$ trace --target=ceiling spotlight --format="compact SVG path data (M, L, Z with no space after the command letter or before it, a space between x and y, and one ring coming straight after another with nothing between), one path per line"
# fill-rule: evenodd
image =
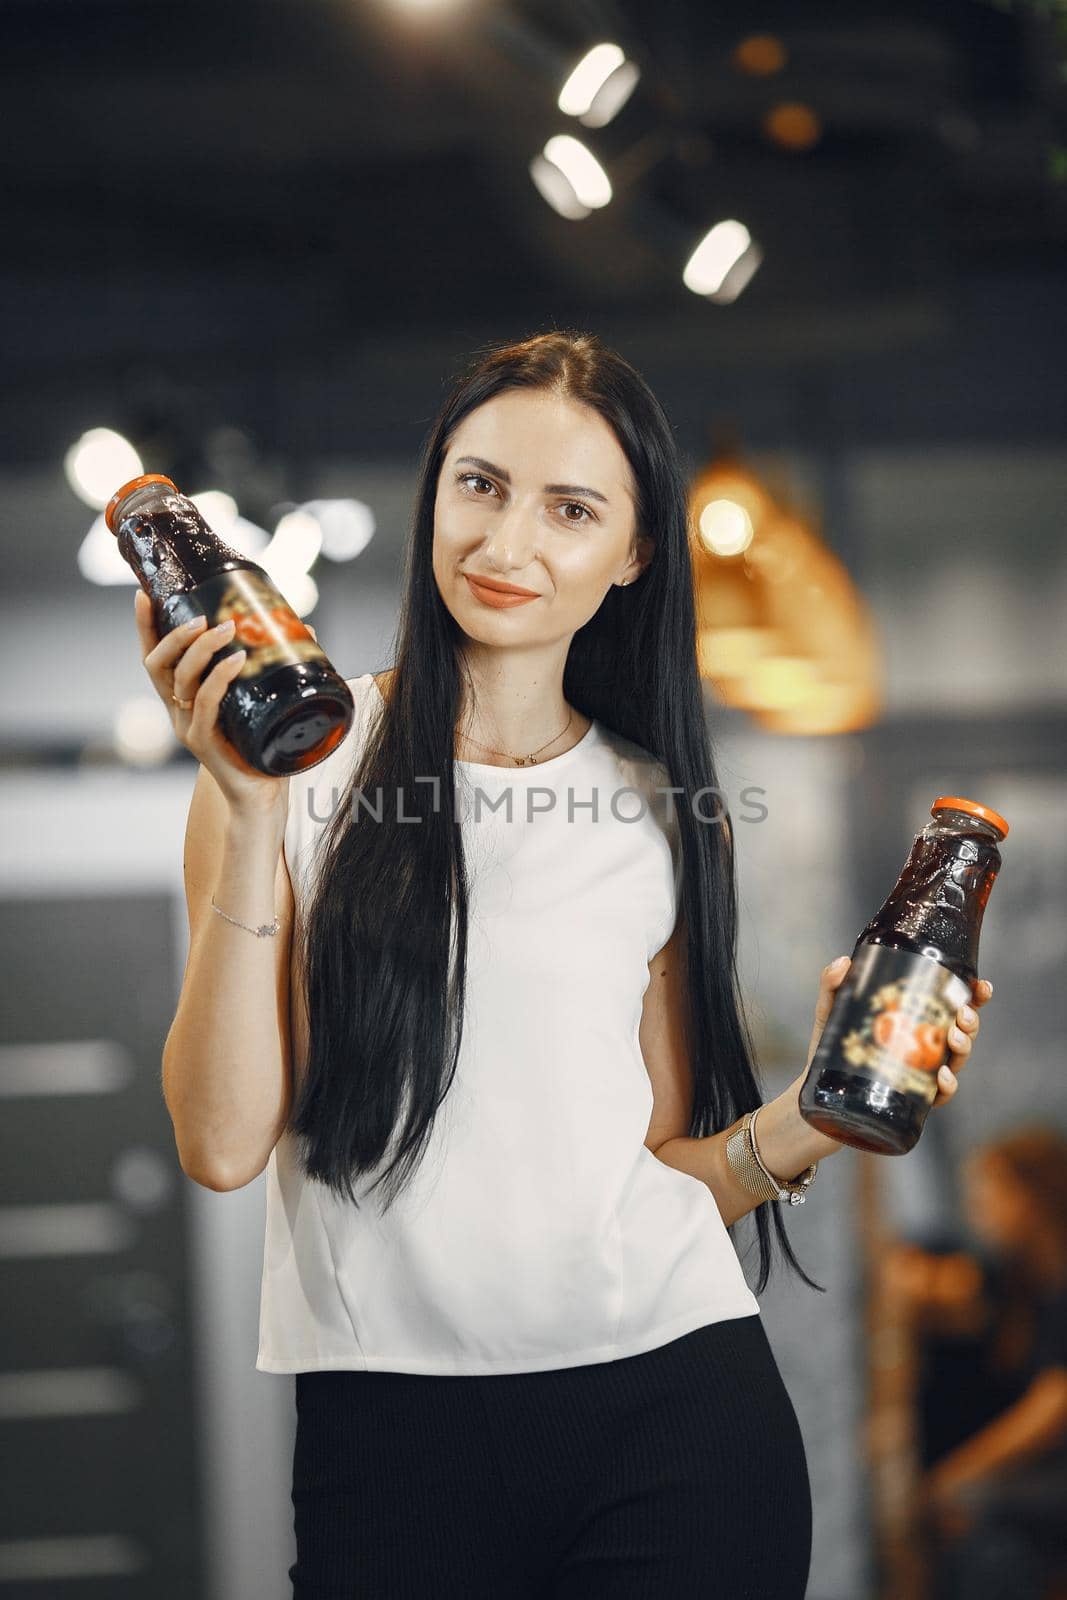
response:
M309 571L322 547L322 530L317 520L305 511L295 510L283 515L279 520L269 544L259 557L260 563L298 616L309 615L318 601L318 588Z
M64 469L70 487L84 503L97 510L103 509L113 493L116 484L122 484L143 473L144 469L136 448L124 437L110 428L101 427L88 430L67 450L64 460Z
M234 497L224 491L208 489L188 495L214 532L223 536L238 516L238 506Z
M136 696L126 700L119 707L113 720L112 733L113 744L118 756L129 764L148 767L162 762L169 757L176 745L173 729L167 710L157 696Z
M279 519L269 545L264 553L263 564L269 568L276 565L281 569L293 569L305 572L313 565L322 547L322 529L316 518L303 510L298 509L287 513Z
M742 39L735 48L732 55L733 64L739 71L754 76L769 76L781 71L785 67L787 56L783 42L777 36L769 34L754 34Z
M762 259L762 253L743 224L733 219L717 223L702 239L690 257L683 271L683 282L691 291L719 303L728 303L736 299L756 271Z
M612 188L606 172L589 149L580 141L568 135L557 135L548 140L542 152L530 162L530 176L543 198L562 216L571 220L579 220L609 203L612 197Z
M626 58L621 48L614 43L601 43L590 49L570 74L559 95L558 104L560 110L581 120L585 126L598 128L606 126L625 105L640 78L639 68Z
M316 606L319 598L318 587L312 574L293 569L282 572L271 572L270 576L294 612L300 617L309 616Z
M116 537L111 533L102 514L92 523L77 552L77 564L82 576L91 582L101 585L120 584L135 584L137 580L131 568L119 552Z
M796 150L808 150L818 143L822 135L822 124L817 114L806 104L799 102L783 102L770 109L763 120L763 128L769 140L785 149Z
M752 520L746 508L731 498L720 497L708 501L701 510L698 520L698 533L702 543L713 554L725 557L740 554L752 543L754 532Z
M321 554L333 561L345 561L357 557L372 539L376 525L374 513L366 503L355 499L320 499L304 503L299 510L313 517L320 527L322 536Z
M266 530L241 516L235 498L224 491L209 489L188 495L215 534L241 554L254 559L269 544L270 536Z

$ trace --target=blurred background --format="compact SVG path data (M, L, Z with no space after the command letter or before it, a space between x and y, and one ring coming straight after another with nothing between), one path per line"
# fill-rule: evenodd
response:
M705 4L700 0L226 0L0 0L7 195L0 286L6 377L0 402L0 925L2 941L0 1292L0 1596L280 1600L289 1593L293 1379L255 1372L264 1180L229 1194L200 1189L181 1173L160 1088L160 1056L185 964L182 833L195 774L143 672L133 618L133 583L100 516L112 490L141 470L166 473L201 502L217 532L266 565L347 678L388 667L417 451L451 376L480 344L564 326L595 331L641 370L671 416L690 476L705 699L739 851L744 982L769 1099L803 1066L820 966L843 952L887 894L937 794L967 795L1003 813L1012 827L983 931L981 972L997 989L959 1095L903 1160L844 1151L788 1223L795 1249L825 1295L780 1274L762 1298L763 1317L806 1436L815 1511L810 1600L963 1593L921 1531L924 1472L970 1439L973 1480L1012 1452L987 1431L1021 1397L1039 1343L1047 1421L1015 1420L1016 1454L1040 1464L1067 1434L1064 1322L1034 1306L1067 1257L1067 1219L1054 1156L985 1166L1018 1201L1010 1226L963 1176L970 1154L1032 1123L1067 1138L1066 960L1067 293L1067 8L1062 0ZM1067 1593L1067 1555L1001 1514L999 1558L971 1539L969 1594L1028 1596ZM1000 1307L1018 1322L1014 1367L989 1351Z

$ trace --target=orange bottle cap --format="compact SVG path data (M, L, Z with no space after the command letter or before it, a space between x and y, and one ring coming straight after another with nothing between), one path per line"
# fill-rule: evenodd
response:
M970 813L983 819L999 830L1003 838L1009 832L1009 825L1003 817L992 809L971 800L957 796L938 796L931 808L931 813L935 814L942 809L955 809Z
M134 491L149 483L159 483L166 484L177 493L177 487L170 478L159 474L145 474L137 477L121 486L108 502L104 515L108 527L112 532L116 532L113 520L114 515L121 501Z

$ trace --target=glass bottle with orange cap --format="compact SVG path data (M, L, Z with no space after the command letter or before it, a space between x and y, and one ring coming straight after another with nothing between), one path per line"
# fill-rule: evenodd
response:
M948 1030L959 1007L974 1001L981 920L1002 859L997 845L1008 833L1008 822L994 810L962 796L939 796L931 806L932 819L914 839L911 851L889 896L859 936L799 1094L799 1109L809 1124L845 1144L880 1153L904 1154L916 1144L937 1091L938 1071L948 1058Z
M107 505L105 517L123 555L153 603L154 620L160 636L204 614L210 627L232 618L236 627L230 641L215 653L204 672L205 677L223 655L246 650L244 665L228 686L219 708L219 729L251 767L281 777L303 771L321 762L346 734L355 714L351 691L332 666L318 642L277 589L264 569L224 543L210 528L194 503L164 475L144 474L122 485Z

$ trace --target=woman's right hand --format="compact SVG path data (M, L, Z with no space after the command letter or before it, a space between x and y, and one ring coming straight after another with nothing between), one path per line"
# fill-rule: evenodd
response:
M145 669L171 717L176 737L210 772L234 812L284 812L288 796L288 777L270 777L249 765L218 728L218 708L230 683L237 677L246 656L245 650L223 656L201 682L199 678L213 655L233 637L233 620L209 629L203 616L191 624L174 629L160 638L155 625L152 602L140 586L135 593L135 613ZM192 702L188 710L179 705L178 700Z

